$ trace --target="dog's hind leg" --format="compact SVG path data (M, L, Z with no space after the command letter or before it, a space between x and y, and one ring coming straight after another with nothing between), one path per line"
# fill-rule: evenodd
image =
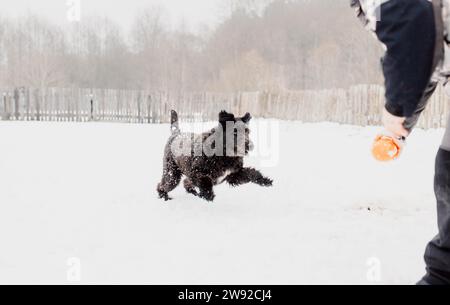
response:
M200 192L199 191L198 197L199 197L208 201L213 201L215 197L215 195L213 189L213 183L212 181L209 177L203 176L199 177L197 177L192 179L192 183L199 188Z
M167 201L171 200L168 194L178 186L181 180L182 173L178 167L173 160L167 160L164 165L164 170L162 179L161 183L158 184L157 189L159 197Z
M198 192L197 191L195 186L189 178L185 178L185 180L183 181L186 192L195 196L199 196Z
M243 168L239 170L239 171L229 175L226 179L227 183L228 183L232 186L237 186L249 183L253 183L257 184L261 186L268 187L273 185L273 180L263 176L260 172L255 169L251 168Z

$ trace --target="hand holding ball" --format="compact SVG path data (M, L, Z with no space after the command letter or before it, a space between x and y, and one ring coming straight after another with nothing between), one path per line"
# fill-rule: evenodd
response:
M399 157L401 153L404 146L404 139L395 139L394 137L386 135L378 135L375 141L372 148L372 153L375 159L381 162L387 162L395 160Z

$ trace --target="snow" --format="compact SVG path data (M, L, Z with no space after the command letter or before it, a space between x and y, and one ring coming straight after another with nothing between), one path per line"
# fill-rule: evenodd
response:
M327 123L311 124L259 120L252 123L253 132L265 125L272 126L276 136L272 162L263 162L255 155L248 162L276 181L272 189L249 185L234 189L224 184L216 188L216 201L211 204L186 194L181 186L172 193L173 201L165 203L157 198L155 188L161 176L163 149L170 130L169 125L146 125L0 122L0 284L57 284L73 283L90 284L414 284L424 273L423 253L427 242L437 233L433 181L434 158L443 134L442 130L416 130L409 140L407 148L399 161L387 164L376 163L370 156L370 145L379 128L365 128ZM74 259L81 264L76 268L78 277L71 277ZM262 145L262 137L256 133L255 145Z

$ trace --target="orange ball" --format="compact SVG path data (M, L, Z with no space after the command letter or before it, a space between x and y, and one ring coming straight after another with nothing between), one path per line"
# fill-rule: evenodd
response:
M401 146L396 140L391 137L387 136L379 136L375 141L372 149L372 153L375 159L379 161L384 162L392 161L398 158L401 152Z

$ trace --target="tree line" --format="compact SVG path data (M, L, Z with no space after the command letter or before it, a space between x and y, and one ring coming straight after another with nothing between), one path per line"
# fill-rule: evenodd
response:
M222 0L224 15L216 26L193 32L187 30L185 24L173 27L167 23L166 13L163 8L155 6L137 13L132 27L126 31L108 17L88 17L67 26L58 26L39 16L29 14L21 17L0 17L0 87L65 87L88 88L138 89L173 92L208 91L228 92L269 90L273 91L333 88L346 88L355 84L381 83L379 60L382 50L373 37L365 32L349 7L348 0L317 0L313 1L295 0Z

